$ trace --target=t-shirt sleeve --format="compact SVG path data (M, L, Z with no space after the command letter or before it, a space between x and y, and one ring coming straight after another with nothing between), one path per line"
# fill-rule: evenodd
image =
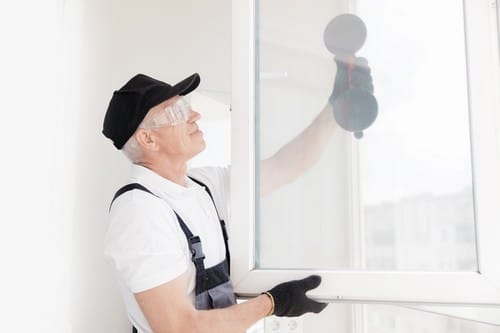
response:
M137 191L130 191L116 199L110 212L109 223L105 239L105 256L128 288L135 293L153 288L174 279L186 271L188 267L187 244L173 212L166 203L148 193Z

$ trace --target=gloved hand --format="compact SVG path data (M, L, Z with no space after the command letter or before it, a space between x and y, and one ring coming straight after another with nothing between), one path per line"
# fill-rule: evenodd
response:
M360 57L355 57L353 65L349 64L348 59L344 58L335 57L335 62L337 66L337 72L335 78L333 91L329 98L330 105L333 105L334 100L348 90L352 88L357 88L365 90L373 94L374 88L370 69L366 58ZM350 78L349 77L349 67L351 67Z
M308 312L319 313L329 304L314 301L308 298L305 294L307 291L318 287L321 281L321 277L317 275L312 275L302 280L295 280L279 284L265 293L271 296L274 303L274 310L272 314L278 316L284 316L291 317L300 316Z

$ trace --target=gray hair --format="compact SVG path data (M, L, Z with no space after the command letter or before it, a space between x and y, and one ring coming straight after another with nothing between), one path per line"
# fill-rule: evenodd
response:
M132 136L128 140L122 148L122 151L129 160L133 163L138 163L143 156L143 152L135 136L138 130L136 130ZM137 129L141 128L145 129L149 129L148 122L151 117L150 110L139 125Z
M135 163L139 162L142 157L142 150L136 138L134 133L128 140L122 148L122 151L125 156L133 163Z

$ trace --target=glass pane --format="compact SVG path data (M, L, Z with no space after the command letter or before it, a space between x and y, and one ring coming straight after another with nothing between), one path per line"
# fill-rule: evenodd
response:
M477 271L472 173L470 146L465 39L462 3L458 1L360 0L355 2L341 1L298 1L275 0L259 2L257 10L257 41L256 120L257 173L256 266L260 268L301 269L352 269L442 271ZM336 70L332 55L325 46L323 39L324 28L336 16L347 12L356 13L365 23L367 30L366 42L356 54L367 58L371 68L379 110L378 117L372 126L365 130L363 138L357 140L351 133L339 127L325 140L291 147L287 145L306 129L325 106L331 93ZM312 152L324 146L317 162L303 168ZM282 183L283 175L292 175Z

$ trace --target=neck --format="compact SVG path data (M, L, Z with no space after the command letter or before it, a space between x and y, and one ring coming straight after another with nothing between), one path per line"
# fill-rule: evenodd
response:
M138 164L147 168L151 170L164 178L169 180L179 185L186 187L187 185L186 181L187 167L187 161L182 161L162 160L160 161L142 161L138 163Z

